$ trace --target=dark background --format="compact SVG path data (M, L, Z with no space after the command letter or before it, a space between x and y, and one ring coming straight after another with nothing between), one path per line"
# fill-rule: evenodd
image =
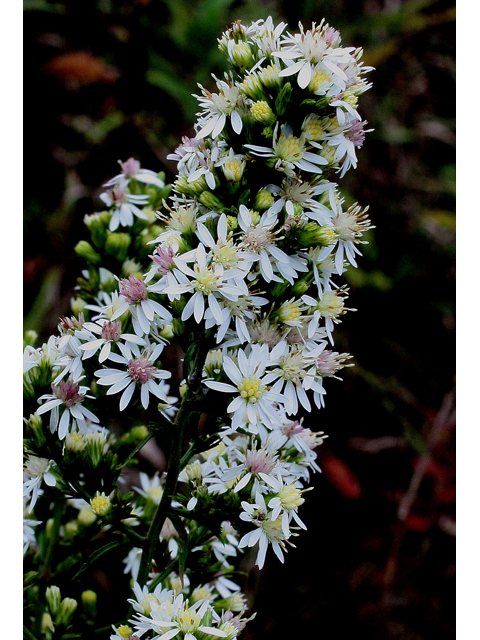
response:
M117 160L135 156L144 167L174 176L175 165L165 159L195 122L197 82L211 88L210 73L221 74L223 67L216 40L227 25L240 17L244 23L270 15L295 30L300 19L307 27L323 18L340 31L344 45L364 46L364 62L377 68L369 75L374 87L360 99L360 113L373 129L358 155L358 170L351 170L340 183L348 199L369 206L373 225L357 269L346 273L352 291L347 305L359 311L347 314L336 332L336 350L353 353L355 367L344 370L343 381L327 380L326 409L305 416L305 425L330 435L318 452L322 474L317 474L300 515L307 525L282 566L272 554L261 574L253 570L245 583L256 617L241 636L247 640L292 637L343 639L354 633L375 640L441 640L455 637L455 442L454 438L455 370L455 99L455 12L452 0L342 0L270 2L219 0L111 0L58 2L24 0L24 144L29 167L24 184L24 328L34 328L43 339L56 330L58 316L67 313L74 283L84 265L72 249L84 233L83 215L100 209L100 185L118 172Z

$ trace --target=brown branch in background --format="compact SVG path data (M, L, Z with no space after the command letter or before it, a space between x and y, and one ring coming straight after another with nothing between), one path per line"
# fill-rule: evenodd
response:
M401 521L405 521L409 514L412 506L416 498L422 480L432 460L432 453L442 434L448 427L454 424L455 415L454 402L454 390L445 395L440 409L436 416L431 430L427 440L425 453L421 457L412 476L408 489L401 500L397 512L398 517Z

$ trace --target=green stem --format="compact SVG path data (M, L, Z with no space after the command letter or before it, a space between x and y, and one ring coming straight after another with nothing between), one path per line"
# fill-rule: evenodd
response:
M178 412L174 430L172 436L166 480L161 500L150 526L143 551L138 576L138 582L140 586L145 586L155 547L158 543L160 533L170 510L171 502L176 490L179 474L181 469L183 436L192 419L193 407L198 401L197 394L201 385L203 367L210 347L210 331L206 335L202 335L197 342L197 348L193 360L192 372L188 380L187 388Z
M54 508L53 524L49 541L46 553L43 567L42 574L45 578L48 575L53 552L54 547L59 534L61 520L65 506L65 503L61 501L56 501Z
M117 470L121 470L130 463L130 462L137 454L150 439L154 436L154 432L150 432L135 448L129 455L126 460L117 466Z

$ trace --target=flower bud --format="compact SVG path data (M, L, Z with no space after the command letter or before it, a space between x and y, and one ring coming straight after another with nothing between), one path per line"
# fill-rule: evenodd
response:
M96 520L96 516L90 507L80 509L77 519L80 524L84 526L88 526L92 524Z
M222 170L226 179L232 182L239 182L242 178L246 163L238 158L230 158L226 160L222 166Z
M254 209L259 210L263 210L267 209L272 206L274 202L274 198L272 194L268 191L264 190L260 190L257 194L255 200Z
M66 523L64 528L65 532L65 537L68 538L72 538L76 536L74 535L77 535L79 528L78 523L75 519Z
M80 240L77 244L74 249L77 254L81 257L85 259L89 264L99 265L101 263L102 259L101 255L97 252L94 249L90 243L84 240Z
M305 224L302 228L297 231L296 237L299 243L306 247L319 245L326 246L335 242L336 238L335 230L327 225L321 226L317 223L312 221Z
M96 614L97 594L92 590L86 590L82 592L81 597L83 608L87 616L92 619L95 618Z
M103 516L107 515L111 509L111 501L109 496L106 496L104 492L98 492L97 490L95 497L90 500L90 505L92 510L96 515Z
M55 623L58 625L62 624L66 626L70 621L73 614L77 608L78 603L75 599L67 597L62 600L60 607L55 617Z
M231 49L230 56L234 64L241 68L242 70L250 68L254 64L254 60L250 46L245 42L242 41L235 44Z
M252 106L250 111L252 116L255 121L262 123L266 125L270 125L274 123L276 119L275 115L267 101L262 100L254 102Z
M52 615L55 616L60 606L61 602L61 594L60 590L58 586L53 585L46 588L45 597L46 595L47 604Z
M41 631L43 635L47 638L52 638L52 634L54 631L54 627L52 619L50 613L44 612L41 619Z
M122 264L121 271L121 277L128 278L131 274L138 278L142 278L142 265L134 260L127 260Z
M100 463L103 458L104 454L104 449L107 441L105 435L99 431L94 433L90 433L86 436L86 440L85 453L90 459L93 467L97 467Z
M238 226L238 221L237 217L228 214L227 219L227 226L228 232L234 231Z
M283 116L285 113L289 105L292 93L292 87L289 81L282 88L276 100L275 105L276 111L279 116Z
M86 302L82 298L76 297L75 298L71 298L70 303L72 311L75 316L77 316L81 313L85 313Z
M171 323L166 323L168 324L165 324L161 331L159 333L160 336L165 339L170 340L175 336L173 326Z
M148 428L144 425L137 425L131 428L129 433L132 438L134 442L139 442L145 438L149 433L149 432Z
M115 257L119 262L123 262L127 258L127 254L131 241L131 235L124 233L113 232L115 233L108 232L105 247L106 254Z
M185 333L186 329L186 325L185 324L181 319L177 318L173 318L172 322L172 326L173 332L175 336L181 336Z
M206 190L201 193L199 197L199 201L206 207L213 210L218 212L223 211L227 207L210 191Z
M310 283L307 281L303 279L301 279L296 282L292 288L292 293L296 295L296 296L300 296L306 293L310 287Z
M86 215L84 218L84 222L89 230L91 235L91 239L95 247L99 248L99 249L103 247L106 239L107 230L111 217L111 213L107 211L104 211L99 213L95 213L91 215Z
M198 196L204 191L208 189L208 186L205 179L204 175L200 176L197 180L188 182L188 175L182 175L177 178L174 184L175 191L182 194L192 196Z
M42 424L42 418L35 413L30 415L27 424L28 431L30 436L35 443L38 447L42 446L46 440L45 435L43 431Z
M23 348L27 347L25 346L30 346L34 347L36 341L38 337L38 333L35 330L32 329L25 331L23 343Z
M85 437L80 433L75 431L68 433L65 439L65 447L67 451L71 451L77 453L82 452L86 445Z

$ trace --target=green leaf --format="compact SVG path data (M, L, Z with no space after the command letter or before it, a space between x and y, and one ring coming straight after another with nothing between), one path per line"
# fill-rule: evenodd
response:
M124 541L114 541L105 545L91 555L88 559L74 576L72 580L76 579L83 573L94 563L102 556L109 551L113 549L118 548L124 545Z

